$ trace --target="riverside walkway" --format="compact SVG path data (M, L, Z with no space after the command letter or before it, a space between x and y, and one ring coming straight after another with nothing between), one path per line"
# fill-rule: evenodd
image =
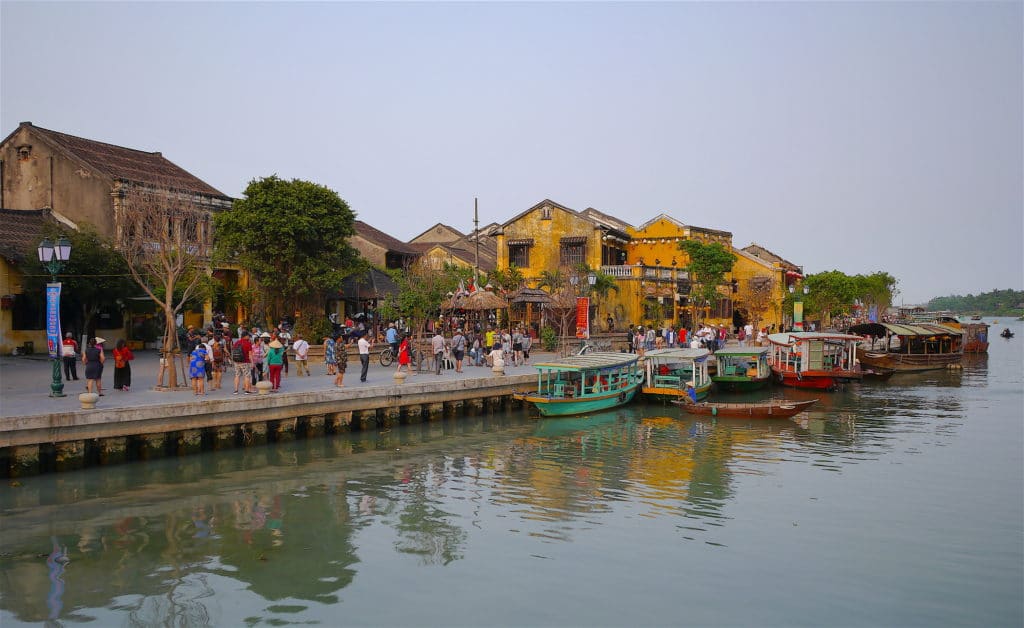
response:
M513 389L529 387L535 380L535 371L529 364L505 368L505 375L494 374L489 367L464 366L463 371L421 372L398 384L394 378L395 366L382 367L373 356L365 384L359 381L360 366L357 360L348 363L343 387L335 387L322 362L311 363L313 375L298 377L292 363L289 377L283 377L280 392L268 394L233 395L233 372L226 373L221 389L196 397L188 386L172 391L154 390L159 357L155 351L139 351L132 365L132 384L130 392L113 390L111 360L103 372L104 393L94 409L82 410L78 397L86 388L80 365L78 381L65 382L63 398L49 397L53 363L44 355L0 358L0 475L16 476L46 470L73 469L92 464L112 464L123 460L190 453L203 449L242 446L356 429L376 429L401 421L411 422L460 414L500 410L509 406ZM552 358L553 354L534 353L531 363Z

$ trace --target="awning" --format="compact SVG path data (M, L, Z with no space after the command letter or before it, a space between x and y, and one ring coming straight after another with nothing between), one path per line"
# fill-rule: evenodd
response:
M961 336L962 332L941 325L933 324L918 324L914 325L883 323L867 323L851 326L848 331L854 334L881 337L890 334L901 336L935 336L939 335L952 336Z
M587 236L567 236L560 239L560 244L584 244L587 240Z

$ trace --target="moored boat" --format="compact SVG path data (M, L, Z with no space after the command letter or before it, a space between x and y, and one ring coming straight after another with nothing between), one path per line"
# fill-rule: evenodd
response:
M678 405L687 413L697 415L705 415L735 418L757 418L768 419L787 418L804 411L819 401L818 399L806 400L808 401L797 402L785 400L770 400L762 402L740 403L729 403L707 402L696 403L680 400L672 402Z
M909 325L886 323L868 323L851 327L850 332L884 340L881 346L876 348L874 339L868 347L866 342L857 347L857 357L862 367L891 369L897 372L913 372L955 367L959 365L963 356L964 337L962 332L944 325L927 323Z
M698 400L706 397L712 385L712 381L708 371L710 352L706 349L680 348L648 350L644 358L644 381L641 391L647 396L664 401L670 401L686 396L686 384L693 385Z
M771 370L768 360L769 347L731 347L716 351L714 355L716 366L716 374L711 377L712 382L720 389L730 391L748 391L762 388L770 382Z
M623 405L632 400L642 383L643 375L637 363L637 356L630 354L602 352L564 358L558 361L538 363L534 365L538 372L536 391L514 393L514 398L533 404L543 416L571 416Z
M824 390L833 390L839 383L861 379L862 375L854 366L856 344L862 337L851 334L820 332L785 332L768 335L770 351L768 359L771 366L773 377L780 383L787 386Z

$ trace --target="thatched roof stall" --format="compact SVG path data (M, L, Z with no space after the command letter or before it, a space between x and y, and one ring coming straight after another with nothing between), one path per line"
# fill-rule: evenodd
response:
M448 309L459 309L471 311L478 311L500 309L508 307L508 302L500 296L492 292L484 290L480 290L468 295L458 295L453 297L448 304Z

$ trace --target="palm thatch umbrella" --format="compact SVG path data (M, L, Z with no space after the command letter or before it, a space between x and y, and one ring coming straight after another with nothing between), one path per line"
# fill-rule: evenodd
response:
M484 290L479 290L468 295L460 295L452 297L448 307L451 309L459 309L477 311L507 308L509 304L504 298L492 292Z

